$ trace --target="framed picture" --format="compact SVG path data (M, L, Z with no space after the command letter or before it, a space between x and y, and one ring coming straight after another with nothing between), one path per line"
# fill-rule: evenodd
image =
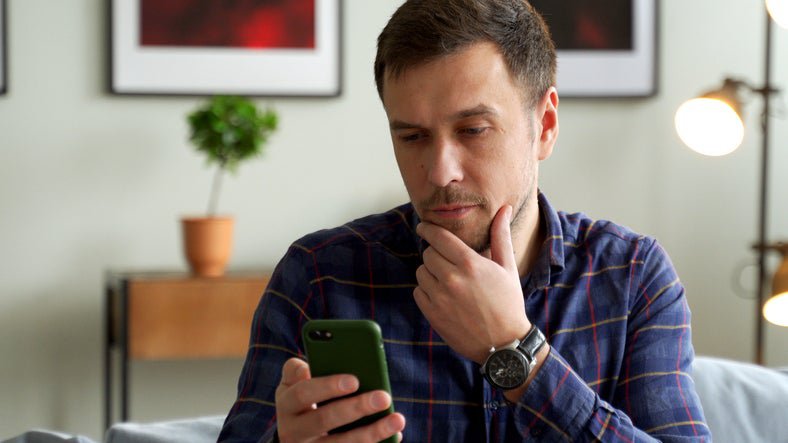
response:
M7 19L6 0L0 0L0 94L4 94L8 91L7 64Z
M558 73L557 86L561 97L647 97L657 93L657 31L658 11L657 0L530 0L534 7L542 13L550 29L557 47L558 57Z
M341 94L341 0L233 0L108 0L110 33L110 92L117 94L179 95L204 95L227 94L253 96L277 96L332 97Z

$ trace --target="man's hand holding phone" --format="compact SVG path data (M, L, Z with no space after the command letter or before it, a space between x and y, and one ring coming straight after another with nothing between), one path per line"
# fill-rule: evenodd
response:
M349 395L357 391L359 387L358 379L352 375L342 374L311 378L309 364L300 359L291 357L284 365L282 371L282 378L276 392L276 407L278 436L281 443L300 442L377 442L398 434L397 441L401 440L401 432L405 425L405 417L397 413L390 414L371 424L351 430L341 434L327 434L330 430L353 422L363 417L385 410L390 406L391 398L385 391L376 390L334 401L317 407L317 404Z

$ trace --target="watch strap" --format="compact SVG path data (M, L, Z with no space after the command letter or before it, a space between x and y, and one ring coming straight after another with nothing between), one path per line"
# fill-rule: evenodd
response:
M535 357L538 352L546 342L545 336L543 334L535 325L532 325L530 330L517 346L517 349L524 354L532 365L535 361Z

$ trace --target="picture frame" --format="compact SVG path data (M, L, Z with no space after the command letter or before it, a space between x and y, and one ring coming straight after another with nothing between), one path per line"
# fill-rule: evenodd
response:
M659 11L658 0L563 0L559 2L552 0L533 0L532 4L542 13L556 41L558 58L557 88L562 98L634 98L655 96L658 91L658 23ZM586 40L606 43L599 37L605 33L624 38L608 38L609 47L598 47L590 48L572 44L571 40L566 39L568 33L580 33L580 26L586 31ZM627 11L624 20L614 20L612 11ZM558 23L564 18L573 16L582 19L569 24L564 20L565 28ZM599 17L597 24L603 27L594 28L588 19L595 14ZM578 9L592 4L591 14Z
M275 4L256 1L254 13L234 14L233 20L259 20L238 26L226 26L222 29L204 28L221 26L222 20L216 20L216 12L225 13L227 3L219 0L212 12L197 7L206 3L195 0L180 0L179 5L192 5L188 26L203 26L199 32L184 32L183 16L176 16L176 26L166 23L173 18L171 3L157 0L107 0L109 16L109 92L121 95L180 95L205 96L222 94L264 97L337 97L342 93L342 21L342 0L302 0ZM282 45L282 38L273 43L268 39L250 36L250 32L262 33L261 28L282 34L299 32ZM214 35L238 34L239 43L222 41L194 42L194 36L204 39ZM307 5L296 11L269 13L270 8L291 8L292 4ZM295 15L300 20L298 27L276 21ZM203 23L191 24L195 16L204 16ZM237 4L254 5L254 0ZM178 28L180 35L171 30Z
M7 15L7 9L6 0L0 0L0 95L6 94L8 90L8 65L7 22L8 24Z

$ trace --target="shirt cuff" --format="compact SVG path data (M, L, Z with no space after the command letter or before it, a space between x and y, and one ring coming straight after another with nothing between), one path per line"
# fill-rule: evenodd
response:
M576 441L591 417L598 397L552 347L548 356L515 407L515 424L522 437L533 437L542 440L552 440Z

